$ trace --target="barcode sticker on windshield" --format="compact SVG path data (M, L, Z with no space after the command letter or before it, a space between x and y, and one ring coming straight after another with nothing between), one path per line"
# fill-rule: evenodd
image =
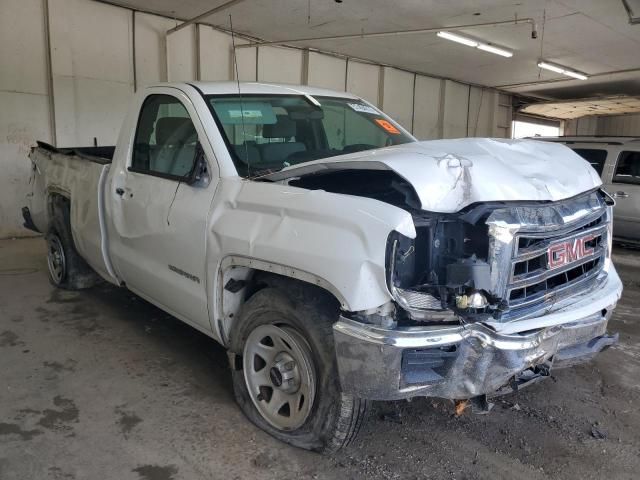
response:
M379 112L375 109L374 108L367 105L355 103L348 103L349 106L354 110L358 112L373 114L375 115L379 115Z
M262 112L259 110L229 110L229 115L231 119L238 118L253 119L262 117Z

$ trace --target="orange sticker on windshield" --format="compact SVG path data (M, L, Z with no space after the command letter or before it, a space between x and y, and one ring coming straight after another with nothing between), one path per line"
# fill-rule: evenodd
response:
M394 134L400 134L400 132L396 127L386 120L382 119L375 119L375 122L381 127L389 133Z

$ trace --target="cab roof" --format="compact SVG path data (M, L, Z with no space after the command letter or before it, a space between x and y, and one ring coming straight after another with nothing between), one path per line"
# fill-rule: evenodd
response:
M326 96L353 99L359 99L358 96L345 92L307 86L300 85L256 82L240 82L239 86L241 94L245 94L292 95ZM226 81L224 82L193 82L156 84L152 86L173 86L190 85L195 87L201 91L204 95L221 95L238 94L238 82Z

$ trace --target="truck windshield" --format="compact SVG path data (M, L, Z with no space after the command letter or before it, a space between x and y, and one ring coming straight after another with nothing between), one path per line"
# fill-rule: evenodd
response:
M413 138L405 133L395 122L375 108L357 99L326 97L309 97L298 95L217 95L205 97L222 132L232 158L240 175L245 177L270 173L291 165L344 154L412 142Z

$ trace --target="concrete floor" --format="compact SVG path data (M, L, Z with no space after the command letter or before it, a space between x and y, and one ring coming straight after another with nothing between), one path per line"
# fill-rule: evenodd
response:
M400 403L377 403L356 444L330 458L285 446L252 426L234 404L224 351L215 342L123 290L104 287L78 293L57 291L48 284L42 239L0 241L0 479L78 479L159 480L182 479L359 479L476 478L507 479L638 478L640 467L640 326L636 314L640 299L640 253L620 250L615 257L627 289L609 327L621 333L621 344L599 356L592 364L555 372L552 379L499 400L490 415L453 417L450 402L422 399Z

